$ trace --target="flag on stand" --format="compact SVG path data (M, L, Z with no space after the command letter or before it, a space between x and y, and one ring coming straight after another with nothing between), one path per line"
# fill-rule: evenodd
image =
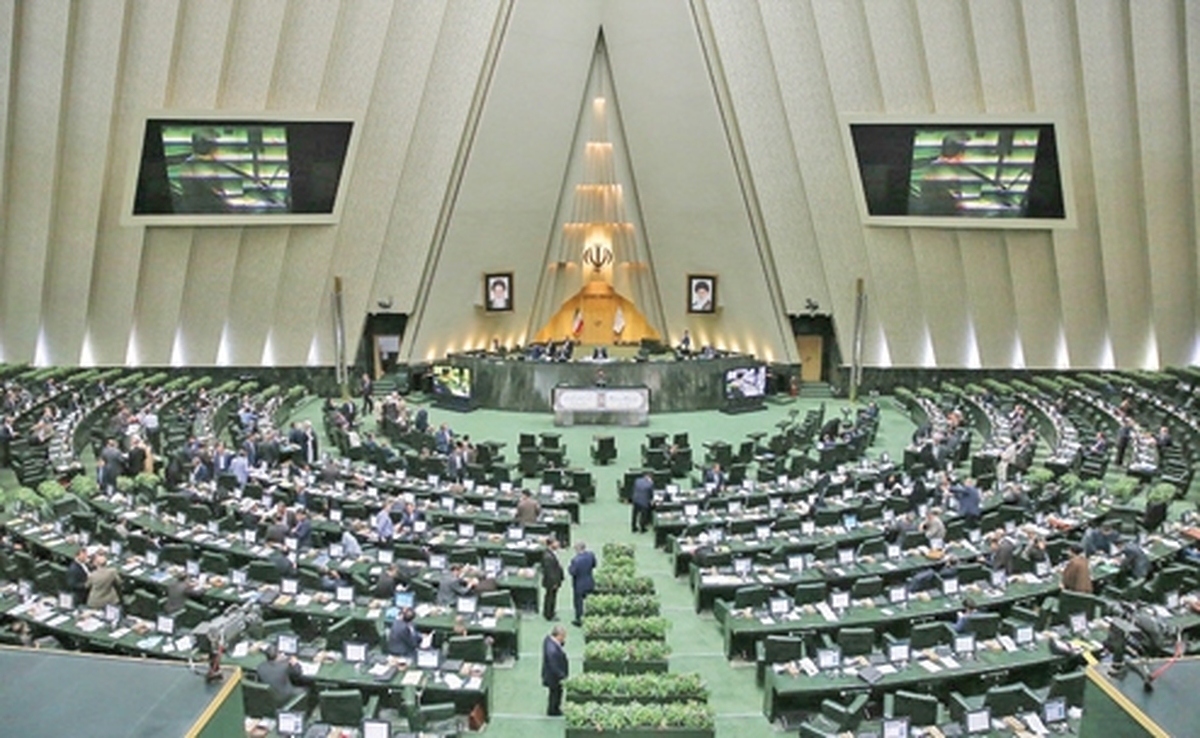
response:
M584 318L581 308L577 307L574 312L572 323L572 332L577 337L582 333L584 326Z
M618 335L622 333L625 327L625 317L623 313L622 307L618 305L615 313L613 325L613 332Z

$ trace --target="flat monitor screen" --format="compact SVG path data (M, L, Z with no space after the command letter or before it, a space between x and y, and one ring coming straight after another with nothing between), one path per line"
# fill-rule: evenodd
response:
M791 604L789 600L785 598L774 598L769 601L769 606L771 614L776 616L785 615L791 610Z
M158 615L156 619L156 631L161 634L170 635L174 633L175 625L174 618L166 615Z
M302 713L294 712L279 712L277 718L277 731L280 735L291 736L303 735L304 731L304 717Z
M394 606L401 609L413 607L415 603L415 593L411 591L397 591L394 595Z
M465 538L473 538L475 535L475 527L473 523L459 523L458 528L458 536Z
M1007 576L1005 571L1001 570L995 570L991 572L990 579L992 587L999 589L1004 589L1007 584Z
M965 716L965 729L967 734L973 734L986 733L990 732L991 728L990 710L987 708L980 709L967 712Z
M436 396L463 399L470 399L472 395L472 377L471 368L447 365L434 365L431 370L433 392Z
M364 719L361 725L361 738L391 738L392 734L391 723L385 720Z
M329 556L332 558L341 558L344 554L344 546L340 543L331 543L329 547Z
M975 649L975 638L974 634L957 634L954 639L954 651L956 654L967 655L974 653Z
M837 558L839 565L852 565L855 561L855 550L851 548L841 548L843 549L838 549Z
M394 559L394 551L390 549L380 549L378 552L378 562L385 565L393 563Z
M438 668L440 661L440 652L435 649L421 649L417 651L417 667L423 669L434 669Z
M247 570L243 569L235 569L231 571L231 578L233 585L238 587L246 585L248 577Z
M286 578L281 580L281 592L286 595L297 595L299 588L299 584L298 579Z
M1058 723L1066 720L1067 715L1066 704L1065 700L1061 698L1048 699L1044 704L1044 712L1043 714L1044 722L1048 724Z
M335 601L343 603L351 603L354 599L354 590L352 585L342 585L335 588Z
M949 596L956 595L959 591L959 583L957 578L948 578L942 581L942 590L944 595Z
M802 573L804 569L804 565L805 561L803 555L790 555L787 561L788 569L796 573Z
M910 644L905 641L900 643L893 643L888 646L888 660L893 663L898 662L904 662L910 660Z
M280 634L277 638L277 646L279 651L284 654L293 655L299 652L299 640L297 636L292 634Z
M347 642L343 644L345 661L349 663L361 663L366 661L368 648L367 644L362 642Z
M442 570L446 569L448 565L448 560L446 554L429 554L429 566L431 569Z
M1067 213L1054 124L939 123L905 124L850 123L850 134L869 222L885 225L945 225L985 227L1047 227L1066 220Z
M470 596L461 596L457 598L456 611L461 614L474 614L478 607L478 598Z
M747 575L752 569L753 563L752 559L739 557L735 559L733 563L735 572L740 575Z
M724 391L726 400L735 400L764 397L766 390L766 365L743 367L729 369L724 372Z
M196 560L189 560L185 562L185 571L188 577L198 577L201 571L199 562Z
M1072 633L1077 634L1087 633L1088 625L1087 615L1084 613L1072 613L1069 618L1070 629Z
M1016 628L1015 635L1015 640L1018 645L1027 645L1033 642L1034 638L1034 627L1030 625L1021 625Z
M893 718L884 720L882 727L882 738L908 738L909 734L909 720L905 717Z
M907 589L905 585L897 585L889 588L889 602L892 604L902 604L907 602Z
M841 657L840 650L835 648L818 649L818 667L823 670L830 669L834 669L840 667Z
M831 599L830 606L836 610L844 610L848 608L850 603L850 593L847 591L836 591L831 594Z
M216 225L265 223L333 222L353 127L353 121L308 121L150 118L146 121L132 209L133 216L155 224Z

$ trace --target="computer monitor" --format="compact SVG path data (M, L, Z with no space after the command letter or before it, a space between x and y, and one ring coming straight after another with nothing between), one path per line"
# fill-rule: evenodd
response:
M121 556L123 551L123 544L119 541L115 540L110 542L109 546L109 550L112 557L117 558Z
M121 607L113 604L107 604L104 609L104 619L111 624L116 624L121 620L122 614Z
M429 556L429 568L437 570L445 570L448 565L448 559L446 554L436 553L431 553Z
M521 541L524 537L524 528L520 526L512 526L507 529L507 539L511 541Z
M388 720L364 719L361 725L360 733L362 738L391 738L392 734L391 724Z
M188 577L199 577L201 570L199 560L187 560L185 563L185 571Z
M75 605L73 592L60 592L57 598L58 608L65 610L73 610Z
M693 503L689 503L684 505L684 516L689 518L693 518L697 516L699 512L699 508L698 504Z
M417 520L413 522L412 528L414 533L419 534L426 532L428 525L427 521L423 520Z
M831 591L830 598L830 606L835 610L844 610L849 608L850 602L850 591Z
M801 524L801 531L802 535L809 536L813 535L815 532L815 521L811 520L804 520Z
M475 613L478 608L478 598L473 596L461 596L457 598L456 610L459 614L470 615Z
M1046 561L1039 561L1035 563L1035 573L1039 578L1046 577L1050 571L1050 564Z
M882 726L882 738L908 738L909 734L909 719L906 717L884 719Z
M839 648L825 648L817 650L818 668L823 670L834 669L839 667L841 663L841 652Z
M257 531L253 529L248 529L243 531L242 536L244 543L248 545L252 545L256 543L257 539Z
M961 655L970 655L974 653L975 649L975 635L972 633L961 633L955 635L954 639L953 648L955 653Z
M1007 575L1005 571L1001 570L993 570L990 575L990 582L993 588L1004 590L1006 588L1007 582Z
M837 560L839 565L851 565L855 563L855 550L852 548L839 548L837 554Z
M787 566L790 571L797 573L802 573L804 570L805 560L803 555L788 555L787 562Z
M483 568L486 574L494 575L500 572L503 568L503 562L501 558L497 557L485 557L483 560Z
M465 538L473 538L475 535L475 527L473 523L467 523L459 523L458 528L458 536Z
M1165 593L1164 598L1165 606L1169 609L1177 609L1180 603L1180 594L1179 590L1172 590Z
M901 558L902 554L902 550L900 545L895 543L889 543L886 547L886 554L887 558L893 560Z
M328 549L329 557L337 559L344 556L344 546L340 543L331 543Z
M1064 722L1067 718L1067 706L1065 698L1053 698L1046 701L1043 706L1043 722L1048 725Z
M735 573L743 576L751 572L753 565L753 560L748 557L739 557L734 559L733 564Z
M354 599L354 589L352 585L338 585L335 590L335 598L337 602L346 603L352 603Z
M304 731L304 717L303 713L297 712L286 712L282 711L277 714L277 731L280 735L289 736L296 736L303 735Z
M755 535L758 540L764 540L770 537L771 533L771 529L769 525L760 525L755 527Z
M292 578L283 578L280 582L280 588L282 593L286 595L296 595L299 590L299 580Z
M1027 645L1033 643L1034 639L1034 625L1025 624L1017 626L1014 639L1018 645Z
M352 641L348 641L343 644L344 659L347 663L364 663L367 659L368 646L365 642Z
M893 586L889 589L889 602L892 604L903 604L907 602L908 594L906 586L901 584Z
M237 587L245 586L248 578L247 570L243 569L234 569L230 571L232 584Z
M417 657L416 661L418 668L425 669L437 669L440 663L440 652L435 649L419 649L417 652Z
M173 635L175 628L175 621L173 617L165 615L158 615L156 619L156 632L167 635Z
M396 591L393 596L395 608L396 607L401 609L413 607L415 603L415 593L411 591Z
M1076 612L1069 615L1069 623L1070 631L1075 634L1081 634L1088 632L1088 621L1086 613L1080 612Z
M974 528L968 531L968 540L972 543L978 543L982 539L982 535L981 530L977 528Z
M991 731L991 722L990 709L986 707L965 712L964 721L965 732L969 735L987 733Z
M377 554L377 559L380 564L387 565L393 563L395 555L393 549L380 549Z
M843 526L848 530L854 530L858 524L858 519L856 514L852 513L847 513L843 515Z
M939 538L930 538L929 541L929 547L934 550L940 550L944 548L944 544L943 539Z
M330 509L329 514L330 521L335 522L341 522L343 518L343 511L338 508Z
M770 613L775 616L785 615L790 611L791 607L790 601L785 598L772 598L769 602Z
M149 567L158 567L160 559L158 550L150 549L146 551L145 558L146 565Z
M293 634L279 634L277 637L277 647L280 653L291 655L297 654L299 650L299 637Z
M285 548L289 551L294 551L298 550L298 539L294 537L286 537L284 540L284 544Z
M909 661L911 657L911 650L909 642L897 642L888 645L887 653L889 662L896 663Z
M742 508L742 503L736 500L728 502L727 511L730 514L737 514L741 512Z
M958 594L959 590L959 582L957 578L948 578L943 580L942 581L942 591L945 596L952 596Z

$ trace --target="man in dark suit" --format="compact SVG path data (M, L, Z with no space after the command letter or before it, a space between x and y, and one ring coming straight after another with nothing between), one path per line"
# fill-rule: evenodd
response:
M0 421L0 469L9 466L10 462L10 451L11 443L17 436L11 417L5 416Z
M73 560L68 566L66 576L68 590L73 594L76 606L81 607L86 604L88 597L88 588L87 583L90 572L90 563L86 548L81 547Z
M297 539L297 550L305 550L312 547L312 523L308 516L307 509L300 508L296 512L296 522L290 531L290 535Z
M631 494L632 511L631 528L633 533L645 532L650 526L651 510L654 487L653 475L648 470L634 482Z
M389 654L411 660L415 659L417 651L421 647L422 636L416 629L414 623L415 613L412 608L405 608L401 616L396 619L389 631L386 648Z
M705 470L703 482L705 486L712 485L714 489L718 490L723 488L725 483L725 476L719 463L714 463L711 468Z
M563 693L562 682L569 676L569 661L564 647L567 635L565 628L560 625L555 625L549 635L544 639L543 646L542 681L549 690L547 716L561 716L561 704Z
M543 615L547 621L557 620L556 612L557 608L557 594L564 578L564 573L557 554L558 544L557 538L549 535L543 556L542 567L542 584L544 592Z
M595 588L593 572L597 564L596 557L592 552L587 550L585 542L578 542L575 547L576 553L569 565L569 572L572 577L574 606L574 619L573 624L578 627L582 626L582 619L584 612L585 599Z
M304 692L303 688L293 682L303 676L298 660L294 657L280 654L275 644L270 644L264 650L265 660L257 666L255 671L259 682L269 686L276 705L281 706L285 704L295 696Z
M436 598L436 604L440 606L451 606L456 604L459 597L469 595L477 583L474 579L462 578L463 565L457 563L452 565L449 571L445 572L439 580Z

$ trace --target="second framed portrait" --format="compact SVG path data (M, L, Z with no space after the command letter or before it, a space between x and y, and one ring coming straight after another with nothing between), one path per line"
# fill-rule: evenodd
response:
M717 277L713 275L689 275L687 285L688 312L706 314L715 312L717 283Z
M484 302L486 310L490 312L501 312L513 310L513 275L510 271L502 273L490 273L484 275Z

